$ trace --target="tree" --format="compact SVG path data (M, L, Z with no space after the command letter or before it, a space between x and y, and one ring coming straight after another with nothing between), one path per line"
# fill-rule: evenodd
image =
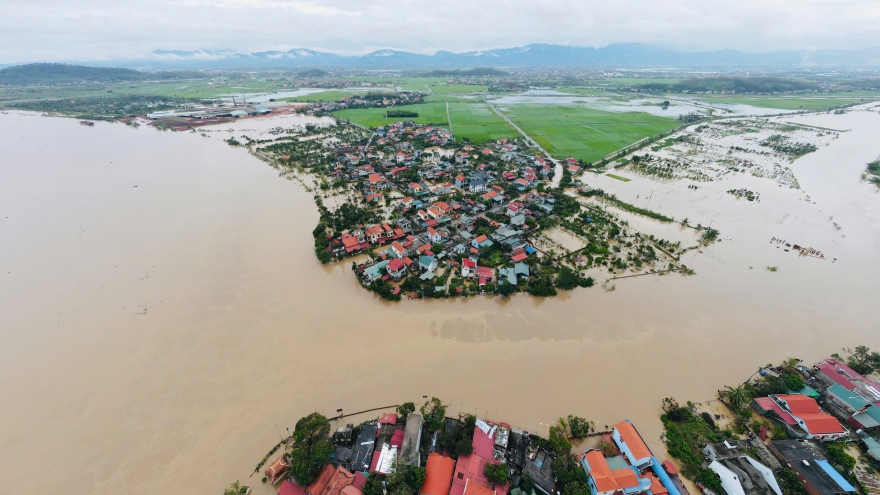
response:
M237 480L228 487L224 491L224 495L241 495L243 492L242 486L238 480Z
M330 424L326 417L319 413L315 412L302 418L297 422L292 436L294 440L290 443L291 473L299 484L307 484L311 482L321 466L329 462L329 458L333 451L333 447L329 440Z
M737 411L741 409L745 404L749 402L750 398L748 393L742 385L736 387L726 386L724 390L720 392L720 396L727 399L728 403Z
M591 491L589 487L585 484L579 481L575 481L565 485L562 495L591 495Z
M420 409L423 419L427 424L429 429L433 431L438 431L442 429L445 418L446 405L443 404L441 400L433 396L432 399L426 402Z
M431 248L431 249L435 254L443 251L443 247L441 243L434 243Z
M397 407L397 412L398 416L402 418L406 418L409 414L415 412L415 406L413 402L407 402Z
M825 445L828 452L833 462L843 468L844 471L848 473L852 471L856 464L856 459L847 453L845 445L841 443L835 442L833 443L829 443Z
M595 422L587 420L583 418L571 415L568 415L568 423L569 431L572 437L578 439L584 438L595 428Z
M370 473L367 478L367 480L363 486L362 489L364 495L383 495L383 489L382 482L384 478L383 476L377 473Z
M700 470L698 475L696 476L695 481L702 484L715 493L719 494L724 493L723 490L720 476L714 471L708 468L705 468Z
M516 286L515 286L506 280L500 283L497 287L497 292L503 296L507 297L516 292Z
M559 455L571 454L570 453L572 446L566 437L565 432L556 426L550 426L549 442L552 449Z
M486 283L483 288L483 292L488 293L493 293L497 290L495 284L491 283Z
M386 481L386 488L389 494L396 495L417 495L425 480L426 472L424 467L407 465L405 466L398 466L394 472L387 476Z
M806 385L805 380L799 375L795 373L787 373L782 376L789 390L796 391L803 389Z
M486 464L484 470L484 474L489 482L491 483L493 488L499 485L504 485L508 480L509 472L508 465L504 462L497 464Z
M872 373L876 369L880 368L880 353L876 352L871 352L867 346L861 345L853 349L843 348L849 354L846 360L846 364L856 372L864 375Z

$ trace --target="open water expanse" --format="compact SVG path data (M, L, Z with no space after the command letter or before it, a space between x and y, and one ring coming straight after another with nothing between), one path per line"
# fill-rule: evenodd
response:
M880 115L873 111L791 118L812 125L852 131L791 165L804 191L783 190L770 181L702 184L695 192L682 183L659 183L636 177L626 183L603 176L588 181L642 207L650 194L652 210L719 228L725 240L688 257L696 276L648 276L616 281L612 293L596 287L541 301L527 296L385 303L359 287L346 263L324 267L315 260L311 232L319 217L310 194L249 154L218 139L100 122L90 129L72 120L13 113L0 115L0 446L1 490L19 493L217 493L237 478L266 494L272 492L249 472L299 416L317 410L331 416L337 408L353 411L436 396L459 409L542 433L560 416L576 414L606 425L629 417L661 457L659 410L662 397L698 401L712 398L722 385L744 380L761 365L795 355L812 362L844 347L863 344L880 349L880 193L860 179L865 163L880 155ZM768 243L773 235L822 250L827 260L796 256ZM743 186L761 192L760 204L736 199L723 191ZM648 232L654 223L634 216Z

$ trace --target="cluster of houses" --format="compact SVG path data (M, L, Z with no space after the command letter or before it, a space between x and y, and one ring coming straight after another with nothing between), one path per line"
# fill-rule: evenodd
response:
M280 485L278 495L362 495L364 486L370 473L387 475L404 466L422 466L426 469L424 481L418 493L422 495L551 495L557 493L556 480L552 466L556 454L539 446L537 438L528 432L505 423L477 419L474 426L471 453L456 457L438 447L438 432L428 432L420 414L411 413L405 418L387 413L356 427L350 424L339 428L333 436L335 448L331 463L325 466L315 480L307 486L301 486L287 476L289 465L283 455L266 469L265 473L271 483ZM583 470L593 495L688 495L671 462L660 463L629 420L616 424L612 431L604 433L607 442L615 447L613 453L590 449L580 455L579 468ZM486 476L486 465L503 463L508 467L508 482L494 485ZM463 428L465 423L453 418L446 418L444 430ZM534 487L533 491L526 494L519 486L524 477L530 479Z
M418 275L423 280L432 280L438 267L460 270L462 278L478 280L481 285L507 280L514 284L530 274L526 259L537 253L525 236L541 217L554 214L555 197L539 189L540 184L553 173L555 167L544 158L518 153L516 145L504 138L479 150L467 144L459 147L448 146L452 139L451 133L443 128L411 122L399 122L376 130L374 137L377 150L364 146L344 146L337 148L338 166L330 174L336 179L362 184L362 193L367 203L382 201L390 191L396 191L392 212L393 219L385 223L359 226L348 231L337 233L327 247L337 259L371 250L376 254L375 259L359 267L358 272L367 284L379 279L398 282L408 274ZM491 266L481 266L485 252L501 248L509 265L498 270L497 257ZM491 228L478 233L475 228L479 219L485 219ZM576 174L581 171L573 157L566 165ZM416 139L431 146L416 149L411 142Z
M809 495L838 495L857 492L856 488L830 463L821 444L826 441L858 441L868 456L880 462L880 445L875 437L880 431L880 386L835 359L825 359L811 368L799 367L799 371L808 379L804 389L752 399L752 409L786 427L789 439L766 442L763 430L761 436L739 441L727 441L706 446L703 452L709 467L718 474L727 495L783 495L774 473L784 468L793 470Z
M404 418L390 412L355 427L351 424L339 427L332 438L335 450L331 460L311 484L302 487L288 476L289 464L283 454L264 472L271 483L280 485L278 495L363 495L363 487L371 473L387 475L404 466L424 466L425 478L418 495L554 495L558 490L552 465L556 455L528 432L505 423L479 419L473 421L472 454L456 456L440 447L439 433L428 430L420 413L410 413ZM880 402L880 386L837 360L827 358L811 368L799 367L810 383L800 391L755 399L752 405L756 411L786 425L790 439L767 441L764 433L741 440L728 440L703 447L704 467L717 473L725 494L715 493L700 483L699 488L708 495L784 495L778 473L787 468L794 472L808 495L841 495L857 493L857 489L830 462L821 443L851 438L851 432L841 422L853 428L866 453L879 461L880 447L874 437L880 428L876 415ZM602 432L603 441L579 455L578 465L585 475L591 495L690 495L674 464L658 460L631 421L616 423L611 431ZM492 483L486 476L486 465L503 463L508 467L508 481L503 484ZM444 431L460 431L467 423L455 418L445 418ZM527 477L535 491L525 494L519 482ZM822 411L817 398L833 415Z
M352 108L368 108L375 107L382 108L421 103L423 99L422 95L418 93L404 92L385 92L381 93L370 93L366 95L354 95L334 101L320 102L315 103L302 107L300 112L310 115L321 116L326 115L332 112Z
M847 438L851 435L848 427L856 431L880 433L880 385L858 373L844 363L833 359L825 359L811 368L802 367L800 371L808 378L804 389L787 394L753 399L752 405L760 414L770 417L786 426L789 435L795 438L824 441L833 441ZM821 410L819 400L827 412Z

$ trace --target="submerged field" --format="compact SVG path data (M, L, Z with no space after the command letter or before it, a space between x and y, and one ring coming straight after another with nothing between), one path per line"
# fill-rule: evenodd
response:
M579 106L561 105L511 105L498 108L550 153L557 157L570 156L587 161L592 161L602 158L607 154L639 140L673 128L678 124L677 120L635 112L620 113L597 110Z
M869 94L861 96L844 93L839 93L833 96L810 96L806 95L788 96L732 95L701 95L695 99L707 103L716 103L740 105L748 105L765 108L774 108L784 110L819 110L831 107L874 100L878 98L876 94L872 98ZM693 99L693 95L677 95L681 96L689 96Z

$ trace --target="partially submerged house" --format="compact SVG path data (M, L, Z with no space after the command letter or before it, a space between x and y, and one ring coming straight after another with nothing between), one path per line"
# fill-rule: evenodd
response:
M264 472L270 483L275 484L279 481L283 480L285 476L289 471L290 465L286 458L282 455L266 468Z

